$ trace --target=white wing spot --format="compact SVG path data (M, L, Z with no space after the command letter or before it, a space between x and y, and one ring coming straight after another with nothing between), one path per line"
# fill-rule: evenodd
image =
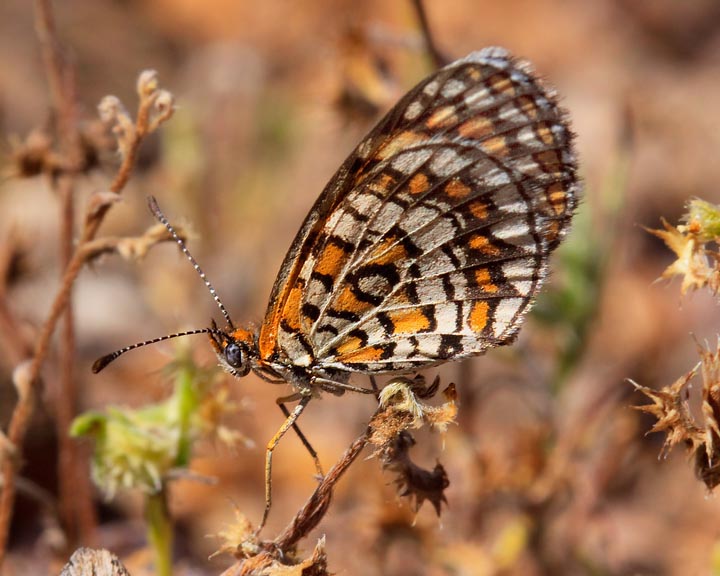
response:
M420 102L416 100L411 103L407 108L405 112L404 116L406 120L413 120L417 118L421 114L423 110L423 106Z
M411 174L417 171L418 168L428 160L432 154L432 151L427 149L422 149L420 150L411 150L399 153L392 163L393 168L404 174Z
M465 83L459 80L455 79L449 79L444 85L441 91L442 96L448 99L453 97L464 91L466 87Z
M423 93L427 95L428 96L434 96L437 92L439 87L439 83L437 80L433 80L426 85L423 90Z
M432 172L441 177L446 177L459 171L470 163L469 159L463 157L453 150L446 148L439 150L431 161L429 167Z

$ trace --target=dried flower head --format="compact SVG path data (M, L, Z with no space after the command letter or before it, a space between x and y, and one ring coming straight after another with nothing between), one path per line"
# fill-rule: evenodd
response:
M716 293L720 288L720 253L716 250L708 249L707 244L711 242L717 242L720 237L720 207L699 199L693 199L688 206L688 212L684 218L685 224L673 226L663 219L664 230L647 230L652 234L662 239L678 258L662 273L662 278L670 278L677 275L682 277L681 293L685 294L688 290L695 290L707 286Z
M210 556L210 558L223 554L228 554L233 556L238 559L253 557L260 553L261 549L254 529L248 518L236 508L235 511L235 522L228 525L216 535L221 542L219 549Z
M381 409L371 421L369 440L376 448L374 454L380 458L384 469L392 471L396 474L395 482L400 496L407 497L413 501L413 506L416 512L426 500L432 504L439 516L442 502L446 502L444 491L449 485L448 477L442 465L438 462L433 470L426 470L414 463L411 459L409 453L415 442L408 429L418 428L425 424L444 432L450 422L454 421L457 411L455 386L451 384L443 392L446 402L439 406L432 406L420 401L433 397L439 388L439 378L435 380L430 386L426 386L424 379L419 376L412 380L405 378L397 378L388 383L381 392L379 398Z
M720 429L718 425L720 418L720 338L714 351L698 346L701 359L699 364L671 385L659 390L653 390L630 381L636 388L653 400L653 404L635 407L639 410L657 417L657 422L649 432L663 432L667 434L662 454L666 454L674 446L682 442L686 445L690 454L694 458L695 472L711 491L720 481ZM688 403L688 385L699 369L702 377L702 423L698 423L691 413Z

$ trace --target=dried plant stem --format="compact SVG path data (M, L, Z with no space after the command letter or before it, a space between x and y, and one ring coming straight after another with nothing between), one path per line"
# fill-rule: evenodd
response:
M71 297L73 284L92 252L86 245L93 240L112 203L108 201L89 205L78 245L67 263L60 286L37 340L28 375L31 386L29 393L20 395L11 417L7 436L10 443L19 451L27 431L34 408L35 398L41 385L40 371L48 352L50 341L59 320L66 313ZM69 150L73 148L70 144L78 137L77 130L74 82L62 60L56 36L49 0L36 0L36 25L47 69L51 92L58 110L58 125L61 130L63 145ZM1 462L2 482L2 492L0 496L0 567L4 560L15 498L15 480L21 461L20 457L7 458ZM145 98L138 113L135 132L130 139L120 167L110 187L111 193L120 194L127 183L133 169L140 144L149 130L152 99ZM66 165L69 178L73 172L72 167L77 165L70 150ZM72 354L72 346L67 346L65 350ZM89 516L83 516L86 521L91 521Z
M74 233L74 203L76 174L82 163L83 154L78 126L77 92L74 69L64 57L57 35L52 9L48 0L37 0L35 7L36 31L42 54L52 102L57 114L57 129L59 144L65 170L58 178L50 180L60 201L60 262L63 267L67 266L72 257ZM69 426L76 412L78 391L73 376L73 367L75 356L75 330L72 304L69 300L63 315L63 323L59 349L59 365L58 375L53 381L55 391L53 399L59 448L58 471L61 516L69 543L74 548L78 539L91 545L97 523L92 500L92 492L77 445L68 436Z
M425 46L436 68L439 68L449 63L450 60L443 55L438 49L431 32L426 12L422 0L412 0L411 3L418 19L421 28L421 32L425 43Z
M2 334L3 350L13 367L32 355L32 347L28 341L22 337L22 330L18 321L15 317L7 303L7 289L6 282L9 277L11 267L16 253L16 238L11 230L0 245L0 334Z
M59 442L59 479L60 509L64 527L73 549L77 540L88 546L94 546L97 519L92 498L92 489L81 447L68 434L73 419L76 415L78 392L74 376L75 342L75 325L72 301L70 299L64 313L59 348L59 360L60 364L58 384L54 399L56 410L56 423ZM70 177L61 177L57 186L61 201L61 262L65 267L72 257L74 221L73 183Z

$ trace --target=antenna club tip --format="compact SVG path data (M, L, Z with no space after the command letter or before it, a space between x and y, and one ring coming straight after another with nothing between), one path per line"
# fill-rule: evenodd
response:
M103 370L115 357L112 353L99 358L93 363L91 370L93 374L96 374Z
M152 214L157 214L159 210L159 206L157 201L155 197L152 195L148 195L147 200L148 206Z

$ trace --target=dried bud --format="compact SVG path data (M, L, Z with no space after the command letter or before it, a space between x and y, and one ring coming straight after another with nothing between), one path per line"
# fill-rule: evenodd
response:
M687 217L688 223L688 227L695 227L700 241L705 242L714 241L720 237L720 206L696 198L690 201L688 207L689 212Z
M160 90L155 101L155 108L158 115L168 118L172 115L174 108L174 97L172 93L167 90Z
M228 525L216 535L220 542L220 548L209 557L212 558L222 554L228 554L233 556L238 559L251 557L257 555L261 549L258 542L252 525L246 516L237 509L235 509L235 522Z
M101 100L98 106L98 112L102 121L106 123L114 123L118 121L118 117L122 115L129 116L127 111L118 97L112 95L108 95Z
M148 98L154 94L158 89L159 82L158 81L158 75L157 71L149 69L141 72L138 77L137 84L137 91L141 100Z
M175 110L174 101L174 97L172 93L166 90L161 90L157 92L154 102L153 116L148 129L151 132L155 131L160 125L171 118Z

